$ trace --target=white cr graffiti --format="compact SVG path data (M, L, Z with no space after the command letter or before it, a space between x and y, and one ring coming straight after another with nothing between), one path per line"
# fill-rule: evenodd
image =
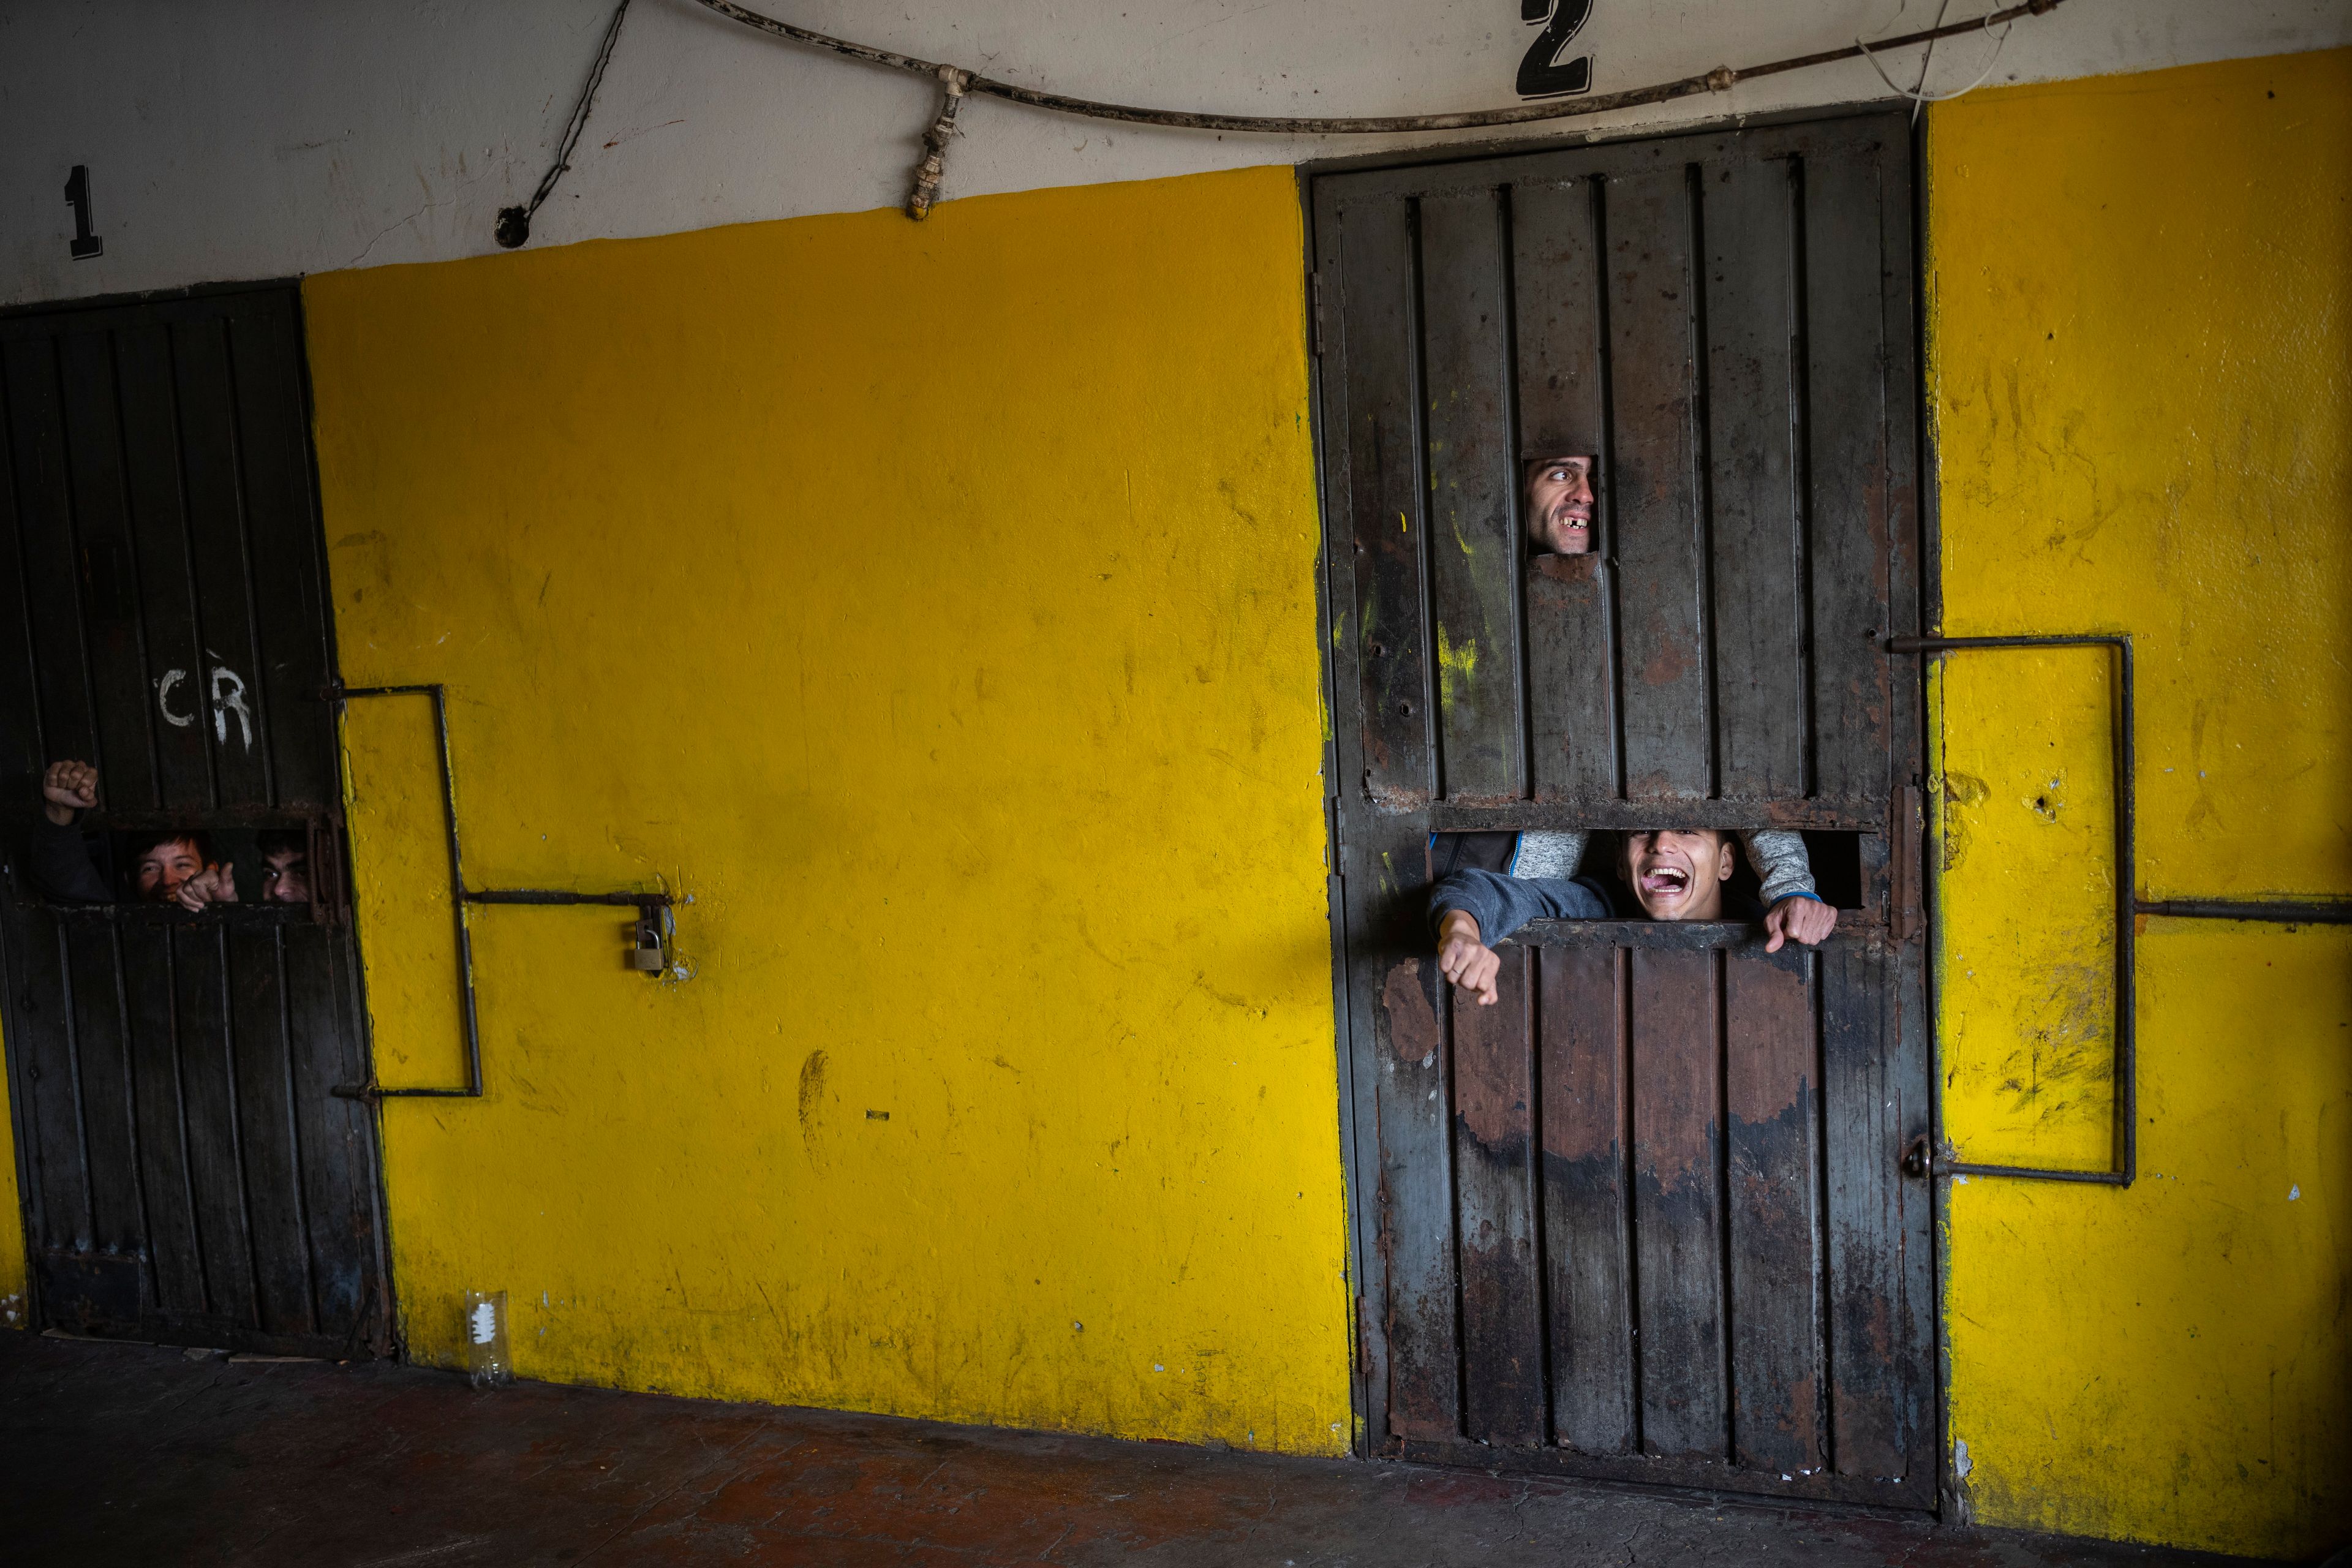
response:
M210 691L213 723L217 742L226 744L229 714L235 713L244 750L250 752L253 742L253 719L245 699L246 684L242 677L226 666L215 666L210 672ZM172 694L188 679L189 670L174 668L166 671L157 681L158 707L164 721L176 728L187 728L199 722L200 714L174 712Z

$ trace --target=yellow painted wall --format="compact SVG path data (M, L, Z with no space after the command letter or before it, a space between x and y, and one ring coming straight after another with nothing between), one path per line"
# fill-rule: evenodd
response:
M2146 897L2352 894L2352 680L2346 628L2352 607L2352 53L2335 52L1976 94L1929 111L1930 397L1939 462L1947 632L2128 630L2137 638L2138 886ZM2152 919L2137 938L2141 1180L2127 1192L1979 1179L1951 1188L1946 1263L1951 1434L1967 1449L1966 1488L1979 1521L2282 1556L2313 1554L2352 1537L2352 931ZM2097 1167L2108 1158L2112 1100L2110 673L2096 654L1967 655L1947 665L1937 705L1943 794L1939 1004L1948 1132L1965 1159Z
M621 922L608 912L489 910L474 917L488 1093L481 1103L388 1101L383 1113L390 1235L406 1335L420 1359L458 1361L460 1291L506 1289L522 1376L1326 1453L1349 1438L1345 1235L1324 875L1301 221L1288 170L956 201L919 226L887 211L314 278L305 289L338 637L349 682L446 681L468 876L477 886L670 887L692 979L652 981L623 968ZM354 704L345 721L363 950L380 1071L390 1083L451 1081L458 1071L431 747L421 702Z
M24 1329L30 1328L27 1292L28 1266L20 1193L13 1142L13 1119L5 1103L9 1088L5 1075L0 1073L0 1327Z

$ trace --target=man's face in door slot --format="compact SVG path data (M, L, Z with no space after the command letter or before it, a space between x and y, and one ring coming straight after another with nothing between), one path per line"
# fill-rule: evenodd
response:
M1595 461L1592 457L1573 455L1538 459L1528 466L1526 510L1532 542L1538 552L1578 554L1591 552L1594 496L1591 481Z
M1714 921L1723 919L1724 885L1734 869L1734 845L1727 836L1712 830L1663 830L1628 834L1624 837L1622 870L1626 883L1650 920L1669 921Z
M263 860L261 875L262 897L268 902L306 904L310 900L307 845L301 837L289 834L264 833L258 840Z
M205 846L194 837L169 837L150 844L139 850L134 875L135 890L142 900L157 902L171 901L184 884L207 870Z

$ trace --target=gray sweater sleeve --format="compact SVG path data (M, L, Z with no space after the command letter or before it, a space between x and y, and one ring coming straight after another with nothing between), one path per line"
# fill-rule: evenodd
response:
M69 903L110 903L113 897L91 861L88 847L75 826L55 824L44 815L37 822L27 842L27 873L34 887L42 896L53 901Z
M1509 873L1516 879L1571 879L1577 876L1588 837L1582 830L1536 830L1522 831Z
M1467 868L1450 875L1438 883L1430 894L1430 921L1434 928L1450 910L1465 910L1477 921L1482 941L1491 947L1532 921L1558 919L1610 919L1613 913L1601 891L1581 880L1524 878Z
M1792 896L1819 898L1801 834L1796 830L1745 830L1741 835L1744 848L1760 880L1760 900L1768 909L1781 899Z

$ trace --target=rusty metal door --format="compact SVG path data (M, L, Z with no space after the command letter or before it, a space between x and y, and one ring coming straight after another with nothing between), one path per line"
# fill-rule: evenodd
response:
M8 860L0 915L6 1054L37 1325L174 1342L346 1356L388 1349L390 1317L381 1251L374 1130L366 1106L331 1090L364 1080L355 955L340 899L339 775L325 686L332 674L320 526L316 513L297 291L281 286L0 319L0 843ZM244 840L269 830L300 832L310 849L311 902L220 905L199 915L138 900L68 905L49 901L31 881L26 856L45 763L70 757L100 768L100 806L81 822L102 867L108 835L169 826Z
M1333 806L1359 1268L1361 1396L1378 1453L1901 1507L1933 1505L1936 1468L1930 1190L1903 1165L1930 1111L1916 858L1920 742L1915 694L1882 645L1918 622L1909 131L1901 115L1876 113L1800 124L1317 178L1312 188L1335 728ZM1531 827L1766 826L1809 828L1845 846L1856 891L1828 944L1766 956L1752 927L1604 921L1532 928L1506 948L1501 1005L1459 1006L1437 976L1423 907L1432 835ZM1529 558L1517 479L1522 459L1597 454L1594 552Z

